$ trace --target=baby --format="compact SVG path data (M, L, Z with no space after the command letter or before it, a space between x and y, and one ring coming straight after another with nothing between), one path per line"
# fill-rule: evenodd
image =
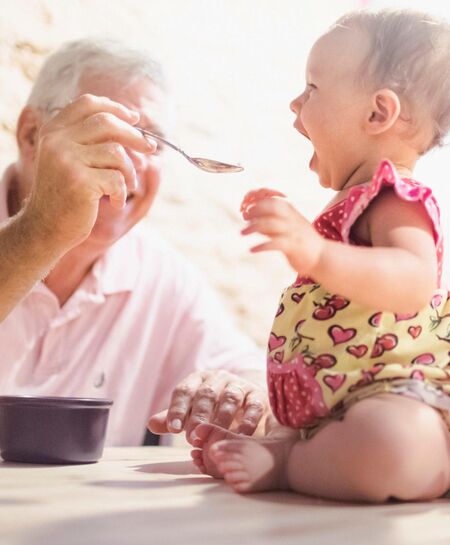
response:
M295 116L294 127L313 144L314 152L309 166L317 175L321 185L335 190L336 195L311 225L278 191L260 190L247 194L242 207L247 224L242 234L261 233L268 238L251 251L281 251L298 274L296 281L283 292L268 343L268 383L271 406L280 425L272 426L264 439L247 438L208 424L198 425L192 458L200 470L225 479L238 493L282 488L338 500L381 502L393 497L400 500L427 500L444 495L450 486L450 296L440 285L443 245L438 206L429 188L412 178L417 158L442 142L450 127L450 29L448 23L411 11L360 12L346 15L315 43L308 58L305 90L290 104Z

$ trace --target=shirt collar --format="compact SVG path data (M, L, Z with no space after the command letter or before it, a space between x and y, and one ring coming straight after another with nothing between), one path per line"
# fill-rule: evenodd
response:
M112 245L95 264L92 270L92 275L99 290L105 295L122 292L133 291L138 279L142 261L142 256L140 250L138 231L140 227L136 226Z

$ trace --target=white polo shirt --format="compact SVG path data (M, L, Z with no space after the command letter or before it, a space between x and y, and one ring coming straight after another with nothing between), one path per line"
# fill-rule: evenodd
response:
M165 242L149 232L149 227L138 225L109 249L62 308L54 294L40 281L0 325L0 395L28 395L101 397L113 399L106 441L107 445L141 445L149 416L167 407L173 388L193 370L222 369L237 372L248 369L265 369L265 357L250 340L238 331L199 271ZM8 179L6 175L0 185L0 221L8 217L6 200Z

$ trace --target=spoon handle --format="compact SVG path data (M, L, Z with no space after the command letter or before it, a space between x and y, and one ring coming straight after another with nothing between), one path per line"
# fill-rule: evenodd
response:
M185 152L179 148L177 146L166 140L162 137L147 130L139 127L134 127L138 130L145 136L147 136L163 143L182 154L186 156Z

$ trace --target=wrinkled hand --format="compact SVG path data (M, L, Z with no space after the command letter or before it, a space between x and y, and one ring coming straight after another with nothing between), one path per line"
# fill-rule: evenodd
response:
M78 244L88 236L97 218L99 199L104 195L109 196L112 207L121 208L125 205L127 192L137 188L136 170L125 148L142 153L153 153L156 149L156 143L147 141L133 126L139 119L139 114L107 98L90 95L82 95L40 128L35 165L35 179L30 198L24 211L37 231L48 233L51 243L66 250Z
M208 422L216 424L227 430L237 418L237 432L247 435L252 435L268 409L267 393L262 386L250 380L225 371L206 371L192 373L177 386L173 392L170 404L168 409L151 417L148 428L155 434L172 433L178 433L185 430L187 440L192 443L191 433L198 424Z
M273 197L285 196L279 192L272 190L264 189L251 192L245 196L241 209L244 219L248 221L247 226L240 232L244 235L259 233L268 237L268 240L251 248L251 253L274 250L281 251L286 257L293 268L299 273L310 274L318 263L322 254L325 241L317 232L306 218L301 214L288 202L283 199Z

